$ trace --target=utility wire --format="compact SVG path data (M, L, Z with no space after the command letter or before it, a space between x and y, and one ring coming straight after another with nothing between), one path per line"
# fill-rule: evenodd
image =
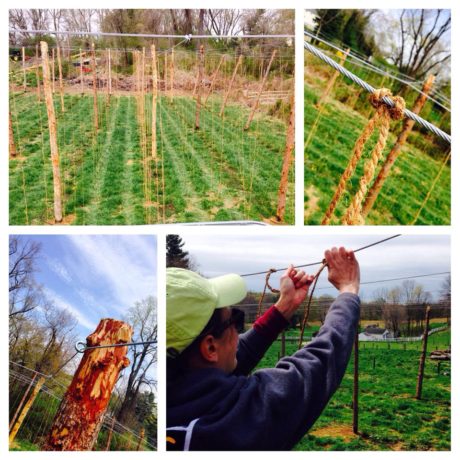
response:
M304 47L311 53L328 64L336 70L357 84L370 93L373 93L377 90L369 84L352 73L306 41L304 41ZM418 123L430 131L450 144L451 142L451 136L432 124L407 109L404 109L404 115L409 118ZM394 103L390 97L386 96L381 99L390 107L394 107Z
M355 250L352 251L355 252L355 253L371 247L382 243L395 238L401 236L401 234L397 234L392 236L378 241L365 246L359 248ZM312 266L317 265L319 265L323 263L323 259L321 261L309 263L301 265L296 266L293 268L300 268ZM259 275L268 273L266 272L268 271L263 271L261 272L257 272L246 274L239 275L242 277L245 277ZM288 267L283 268L273 269L271 270L274 272L283 271L287 269Z

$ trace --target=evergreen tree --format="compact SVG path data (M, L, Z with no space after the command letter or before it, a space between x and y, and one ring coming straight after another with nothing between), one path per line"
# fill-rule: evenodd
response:
M189 258L188 252L181 250L185 243L179 235L168 234L166 238L167 255L166 264L167 267L175 267L187 269L191 269L191 262Z

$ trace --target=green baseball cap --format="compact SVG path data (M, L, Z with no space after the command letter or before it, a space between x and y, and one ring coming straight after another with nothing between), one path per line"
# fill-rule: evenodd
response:
M192 271L179 268L166 268L166 288L167 322L166 332L167 336L167 348L168 352L174 351L180 354L201 333L211 317L215 309L226 307L239 302L246 296L246 288L244 280L238 275L230 274L208 279Z

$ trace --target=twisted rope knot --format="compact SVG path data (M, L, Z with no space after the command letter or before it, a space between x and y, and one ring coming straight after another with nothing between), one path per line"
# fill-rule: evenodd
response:
M373 107L377 109L381 108L385 108L390 116L394 120L398 120L404 118L405 101L402 97L398 96L393 96L390 90L386 88L376 89L369 97L370 102ZM389 98L394 102L394 107L391 107L386 104L384 100L385 96Z

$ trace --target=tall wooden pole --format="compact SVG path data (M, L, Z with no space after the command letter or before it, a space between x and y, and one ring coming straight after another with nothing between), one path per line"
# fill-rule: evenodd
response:
M57 58L58 64L59 82L59 86L61 105L61 112L65 112L64 100L63 81L62 67L61 58L61 54L60 49L61 48L57 47Z
M27 84L26 76L25 57L25 47L22 47L22 61L23 79L23 91L26 92Z
M9 153L10 157L15 157L17 154L17 152L14 140L14 134L12 125L11 112L9 112Z
M419 363L419 368L415 398L420 400L422 395L422 390L425 364L427 347L429 329L430 315L430 311L431 309L429 305L426 309L425 320L425 327L422 340L422 350Z
M53 47L52 52L52 92L54 96L56 90L55 85L55 74L56 76L55 69L55 50Z
M279 222L283 222L286 204L286 199L289 173L295 141L295 102L294 91L291 97L291 107L286 139L285 149L283 159L283 163L279 188L278 195L278 204L277 208L276 219Z
M89 349L85 351L75 374L61 402L43 449L49 451L74 451L91 450L96 440L105 415L112 392L122 369L130 365L127 356L128 347L115 347ZM133 331L132 327L121 321L110 319L102 319L94 332L87 337L87 346L91 347L130 342Z
M47 110L50 139L51 161L52 161L53 177L54 203L54 217L56 223L61 223L62 219L61 179L60 175L59 156L57 138L57 133L55 113L53 99L52 91L50 83L50 74L48 54L48 44L42 40L41 45L42 66L44 91L45 99Z
M37 96L39 103L41 100L41 91L40 78L39 67L40 69L39 60L39 46L37 42L36 47L36 76L37 92Z
M406 142L408 136L412 130L415 122L409 118L405 118L402 129L392 149L386 158L376 178L369 191L364 203L362 213L365 218L373 207L379 193L385 181L389 174L392 167L399 155L403 146ZM432 88L435 79L435 75L429 75L423 86L422 91L419 95L412 109L412 113L416 114L420 113L427 99L428 94Z
M228 100L229 95L232 89L233 84L236 77L237 72L242 63L243 55L240 55L238 59L237 63L235 67L226 93L221 108L219 116L223 118L225 108Z
M157 144L156 127L157 109L158 87L157 62L156 64L156 50L155 45L151 45L152 67L152 124L151 128L152 134L152 147L151 154L152 158L156 161L157 157Z
M175 62L174 57L174 49L171 50L170 63L170 74L169 72L170 78L170 95L171 101L173 101L174 95L174 70L175 72L174 66Z
M261 83L259 89L257 96L255 100L244 129L247 130L249 129L251 123L255 113L259 104L261 95L263 91L265 84L269 74L270 69L276 54L276 49L274 49L271 56L266 70Z
M207 101L209 97L212 92L218 73L223 62L225 57L225 55L222 55L220 59L217 67L213 75L210 85L209 89L206 96L203 104L206 105Z
M96 133L99 127L98 122L98 110L97 87L97 73L96 75L97 70L96 61L95 50L95 46L94 41L91 45L91 60L92 64L93 82L93 123Z
M18 416L20 413L30 391L33 386L38 374L35 370L34 373L33 377L30 381L28 386L25 391L17 408L14 415L11 420L9 426L9 430L11 430L14 425L16 421Z
M204 45L201 43L199 51L199 68L198 73L197 96L196 106L195 119L195 130L200 130L200 112L202 103L201 100L202 87L203 83L204 63Z

